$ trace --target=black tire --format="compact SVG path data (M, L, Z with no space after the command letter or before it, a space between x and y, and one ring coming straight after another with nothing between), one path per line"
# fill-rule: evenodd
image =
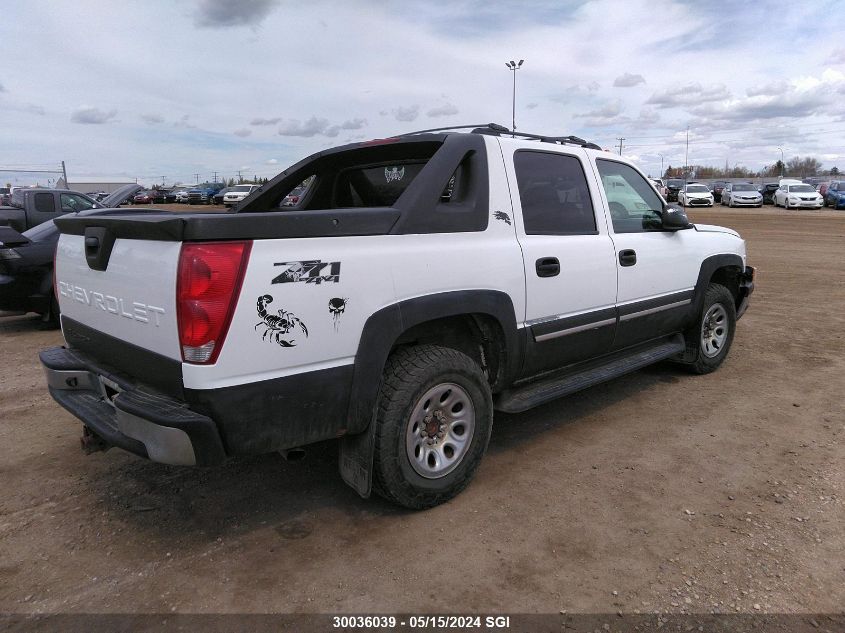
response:
M374 490L385 499L411 509L430 508L453 498L469 484L487 448L492 427L493 410L491 392L485 376L478 364L464 354L454 349L430 345L398 349L389 358L382 377L375 420L376 428L374 463ZM445 388L455 384L469 400L474 417L470 438L460 450L460 457L442 475L423 477L411 462L409 442L413 442L418 428L421 433L426 432L425 420L442 411L430 398L423 402L423 396L436 389ZM439 450L445 451L450 447L448 434ZM413 420L415 409L420 416L429 411L425 419ZM450 423L453 429L461 426L459 421ZM423 466L426 459L420 459Z
M731 292L724 286L712 282L706 290L701 313L694 326L686 333L688 349L694 349L695 357L688 365L692 372L699 374L705 374L716 370L724 361L730 349L734 337L736 326L736 315L735 300ZM713 345L720 327L724 329L724 337L717 346ZM713 334L709 342L705 343L708 331ZM721 320L713 321L713 316L720 316ZM705 324L705 319L709 319L711 323Z

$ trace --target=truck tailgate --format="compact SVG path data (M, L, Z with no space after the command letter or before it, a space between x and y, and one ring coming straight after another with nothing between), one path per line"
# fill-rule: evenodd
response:
M89 266L85 252L85 236L64 234L60 237L56 254L56 291L62 315L89 327L165 357L181 361L176 308L176 281L181 242L159 241L121 238L116 239L105 271L95 270Z

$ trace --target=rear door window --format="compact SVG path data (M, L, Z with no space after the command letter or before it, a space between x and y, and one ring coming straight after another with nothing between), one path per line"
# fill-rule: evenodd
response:
M34 206L35 210L41 213L54 213L56 210L54 196L52 193L36 193L34 196Z
M574 156L530 150L519 150L514 155L514 164L522 209L523 222L526 234L549 235L597 234L595 215L584 171L580 160Z

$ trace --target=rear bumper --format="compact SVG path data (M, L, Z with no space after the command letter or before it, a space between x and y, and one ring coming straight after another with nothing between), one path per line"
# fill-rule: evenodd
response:
M218 429L211 418L193 411L185 403L130 381L123 376L108 371L83 354L60 346L41 352L40 359L45 371L50 395L62 406L78 418L108 445L117 447L161 463L180 465L216 465L225 461L226 455Z

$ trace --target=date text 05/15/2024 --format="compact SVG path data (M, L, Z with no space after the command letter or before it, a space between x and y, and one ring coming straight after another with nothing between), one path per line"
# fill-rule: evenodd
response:
M340 629L372 628L393 629L400 627L404 628L419 629L505 629L510 628L510 616L483 616L473 615L469 616L451 615L415 615L403 617L389 616L332 616L333 627Z

